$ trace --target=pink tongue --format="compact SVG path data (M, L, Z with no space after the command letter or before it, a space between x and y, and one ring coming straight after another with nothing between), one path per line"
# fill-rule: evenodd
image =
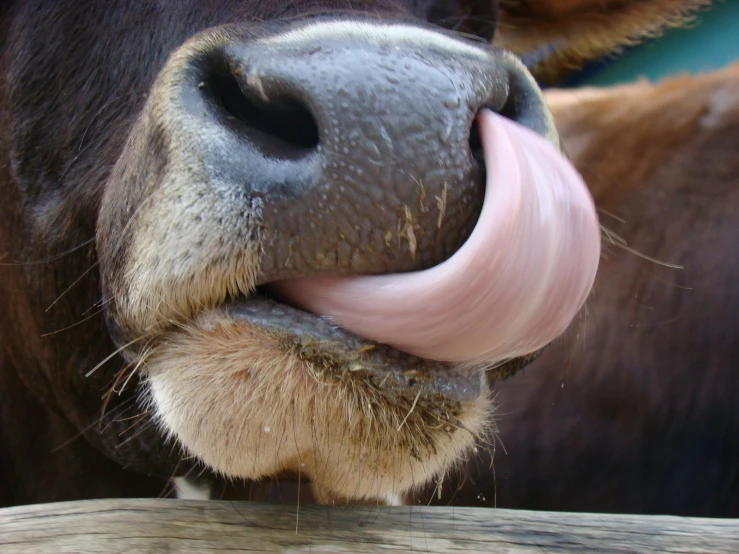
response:
M329 316L340 326L356 334L423 358L445 361L487 361L492 363L537 351L563 332L582 306L592 286L600 256L600 231L592 198L575 168L552 146L536 134L485 109L477 117L487 171L486 195L480 218L470 238L450 259L430 269L411 273L370 276L298 278L274 284L276 291L286 300L310 312Z

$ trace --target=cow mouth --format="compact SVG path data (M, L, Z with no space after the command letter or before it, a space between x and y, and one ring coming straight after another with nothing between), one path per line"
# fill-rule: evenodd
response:
M260 287L256 293L224 304L222 309L230 319L244 324L271 337L285 354L294 356L316 373L329 372L335 375L347 375L371 381L379 388L395 389L399 387L424 389L428 393L438 393L457 401L472 401L481 394L481 376L486 371L493 372L495 376L506 377L536 358L538 353L521 360L514 360L494 366L471 366L460 372L459 364L426 359L404 352L396 348L361 337L336 325L329 317L313 314L279 301L270 295L268 287Z
M369 374L376 376L415 374L434 375L443 389L456 396L478 393L480 372L497 370L497 376L505 377L535 358L540 350L564 331L584 302L592 285L599 256L599 231L591 197L578 174L560 154L541 137L484 109L478 119L486 169L486 190L480 217L470 237L455 254L440 264L421 271L380 275L299 277L270 283L267 275L257 294L223 306L229 318L240 320L276 339L282 350L298 357L304 363L341 373Z
M276 348L275 354L299 360L306 367L337 374L366 375L380 383L427 382L432 389L461 401L480 395L482 375L486 372L491 379L506 377L532 361L547 344L563 333L584 303L594 281L600 250L600 234L592 198L577 171L548 141L533 132L484 108L477 117L485 171L485 195L478 222L465 243L449 259L424 270L378 275L310 275L275 281L268 272L256 278L257 289L248 294L212 304L203 301L204 311L220 315L245 331L266 337ZM201 321L210 329L206 312L201 319L197 309L188 319ZM259 358L246 362L260 364Z
M533 132L484 108L477 116L485 170L485 195L478 222L465 243L449 258L435 266L418 271L373 275L307 275L278 280L267 271L256 278L251 293L200 302L180 330L194 323L206 332L213 328L209 313L269 342L275 355L299 361L307 368L359 377L367 375L379 383L427 381L432 388L463 401L480 393L481 377L486 371L492 379L506 377L533 360L546 345L563 333L584 303L594 281L600 250L600 233L592 198L577 171L548 141ZM260 356L244 356L239 364L261 365ZM169 342L173 335L161 336L163 344Z
M477 116L485 164L485 194L479 218L469 238L449 259L427 269L402 273L373 275L298 277L270 283L268 289L271 298L316 315L329 316L332 323L371 342L361 346L384 344L422 359L452 362L454 367L498 367L510 361L537 352L563 332L586 301L594 280L600 254L600 232L591 195L578 173L549 142L527 129L485 109Z

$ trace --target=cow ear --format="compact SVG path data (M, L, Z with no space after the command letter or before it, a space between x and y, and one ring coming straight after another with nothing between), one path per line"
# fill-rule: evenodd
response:
M660 34L669 28L686 23L697 9L710 4L710 0L499 0L498 28L494 44L512 51L521 56L536 76L544 82L555 83L587 61L616 51L623 46L632 45Z

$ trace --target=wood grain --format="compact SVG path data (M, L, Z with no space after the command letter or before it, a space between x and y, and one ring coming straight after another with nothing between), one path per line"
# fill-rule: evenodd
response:
M478 508L355 506L278 506L253 503L159 499L99 500L15 507L0 510L0 552L17 553L101 552L174 552L191 553L241 551L298 552L368 552L409 551L430 552L718 552L739 553L739 520L727 520L650 516L532 512Z

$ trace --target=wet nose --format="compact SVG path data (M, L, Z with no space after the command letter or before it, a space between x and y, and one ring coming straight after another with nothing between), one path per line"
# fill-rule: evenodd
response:
M480 213L484 191L484 165L474 124L477 112L485 106L528 127L556 143L556 132L539 90L527 71L512 55L429 28L387 23L323 21L289 28L264 38L228 41L196 54L188 80L182 84L186 107L208 130L195 150L202 158L210 180L250 197L261 212L261 283L290 277L321 274L401 272L433 266L451 256L468 238Z

